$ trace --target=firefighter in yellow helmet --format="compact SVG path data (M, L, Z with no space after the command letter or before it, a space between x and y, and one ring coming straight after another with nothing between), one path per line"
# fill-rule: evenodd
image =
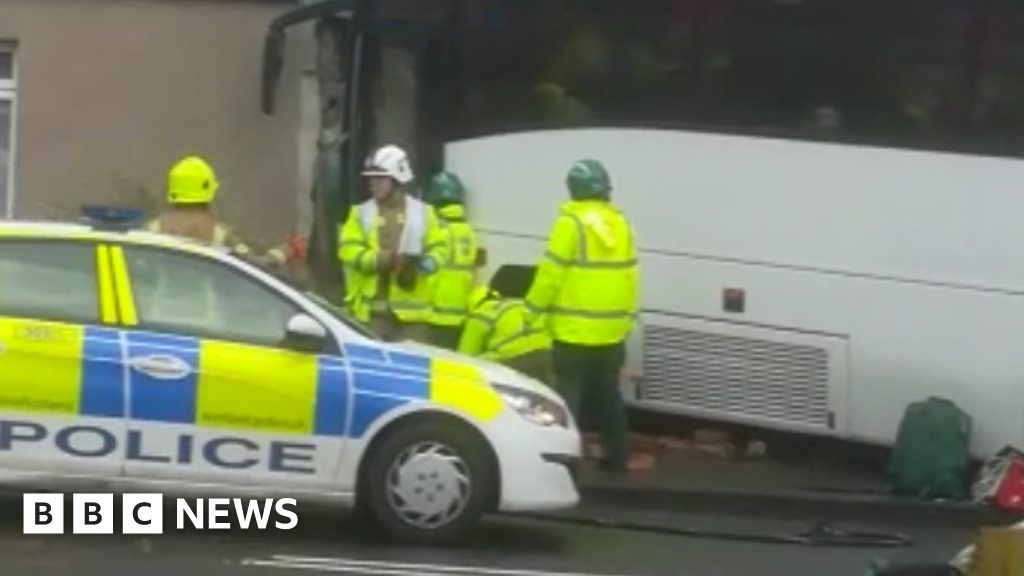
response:
M188 156L178 161L169 171L167 183L167 199L168 209L145 225L148 231L188 238L213 247L225 249L236 255L251 258L260 264L281 265L291 259L293 250L290 246L273 248L260 257L254 257L251 247L234 233L231 227L217 220L211 208L220 186L213 168L203 159L197 156Z
M169 170L167 185L167 199L168 209L147 224L147 230L187 238L213 246L226 248L239 255L248 255L250 250L249 246L236 237L227 226L217 221L212 211L212 205L219 187L215 173L209 164L198 156L190 156L180 160Z
M473 289L468 303L470 312L464 325L458 347L459 352L503 363L523 373L547 384L552 384L551 348L552 341L543 324L538 322L522 300L502 298L500 294L483 285Z
M253 255L250 246L235 235L231 228L216 219L212 208L219 186L214 170L201 157L189 156L178 161L168 173L167 190L168 209L145 225L148 231L182 237L210 246L228 250L235 255L247 258L258 264L283 265L288 259L285 249L274 249L262 256ZM186 320L196 324L218 325L220 314L226 303L218 299L211 283L214 279L200 274L194 275L184 270L172 275L159 270L150 270L144 266L136 275L140 284L160 295L153 300L158 303L146 311L152 322L172 322Z
M611 183L606 169L597 160L580 160L572 166L566 181L571 199L562 206L549 238L547 250L539 265L532 285L525 299L534 312L546 314L548 327L553 340L553 363L556 385L579 423L581 405L595 408L597 412L591 420L600 428L604 455L603 468L622 472L627 466L626 443L626 414L619 386L619 376L624 360L624 343L633 326L638 304L638 267L632 229L626 218L610 201Z
M468 312L467 303L475 282L478 259L478 245L476 233L465 217L465 189L458 177L450 172L441 172L432 178L428 187L427 199L437 212L446 251L449 257L445 263L432 279L430 327L430 339L434 345L453 350L458 347L460 335Z
M345 301L351 316L364 323L385 340L409 339L427 341L426 329L430 314L430 276L443 266L447 258L443 237L433 208L405 191L414 178L407 154L397 146L387 145L369 155L362 174L367 177L372 198L352 208L345 222L340 226L338 255L345 272Z

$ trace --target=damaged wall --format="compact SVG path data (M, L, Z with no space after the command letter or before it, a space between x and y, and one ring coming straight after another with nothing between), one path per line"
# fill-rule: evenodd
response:
M293 228L300 183L300 164L298 140L316 135L300 134L300 76L312 63L312 37L308 26L290 30L276 116L263 116L258 105L263 36L271 19L289 8L290 2L242 0L3 0L0 4L0 39L15 40L18 87L14 215L18 218L68 218L85 202L138 201L142 193L152 200L162 200L166 170L178 157L192 153L204 155L214 166L222 183L217 212L256 240L274 241Z

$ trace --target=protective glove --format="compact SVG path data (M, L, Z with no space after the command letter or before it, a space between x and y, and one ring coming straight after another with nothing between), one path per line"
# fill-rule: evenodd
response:
M398 255L393 251L384 249L380 249L377 255L377 270L382 271L388 271L396 274L398 267Z
M398 257L398 265L396 275L396 282L399 287L407 291L412 290L415 286L417 280L420 264L420 257L416 255L403 254Z
M432 258L426 257L420 257L418 267L419 271L427 275L431 274L437 271L437 265L436 261Z

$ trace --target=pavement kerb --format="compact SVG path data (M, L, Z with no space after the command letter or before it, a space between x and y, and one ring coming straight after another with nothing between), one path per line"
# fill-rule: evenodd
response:
M844 518L888 518L899 517L916 521L939 521L985 525L1006 525L1019 521L1024 516L972 503L946 501L940 502L924 501L871 494L841 494L805 491L782 491L762 492L733 489L677 488L614 485L609 483L584 483L579 486L583 505L606 508L627 507L632 509L668 512L708 512L776 516L814 516Z

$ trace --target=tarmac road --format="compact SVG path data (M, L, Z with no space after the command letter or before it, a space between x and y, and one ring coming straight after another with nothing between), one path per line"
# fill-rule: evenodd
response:
M944 526L902 518L897 525L882 521L852 526L905 533L915 540L913 547L901 549L832 548L766 544L685 537L643 531L584 526L526 518L496 517L488 520L470 542L447 548L396 546L380 540L352 515L336 509L299 509L299 527L290 531L230 530L226 531L168 530L161 536L85 536L81 535L31 536L22 534L20 495L0 497L0 573L21 576L137 574L147 576L267 575L334 574L389 576L425 575L538 576L814 576L862 576L872 557L948 558L969 539L972 529L964 526ZM807 526L807 520L719 515L706 512L686 516L677 512L588 507L581 512L595 516L628 518L631 523L672 524L704 529L776 534L795 532Z

